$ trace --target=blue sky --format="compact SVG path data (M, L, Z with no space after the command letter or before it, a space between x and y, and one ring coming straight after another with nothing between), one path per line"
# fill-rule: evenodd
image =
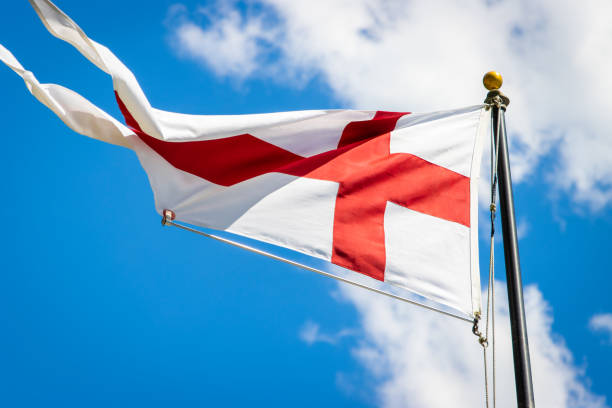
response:
M325 278L175 229L161 227L146 177L133 152L88 139L73 132L28 93L20 79L7 68L0 75L4 98L0 102L5 144L1 168L3 175L4 252L0 286L0 403L4 406L242 406L246 404L312 406L444 406L444 399L429 399L423 394L442 383L448 394L482 401L481 360L454 361L456 352L479 353L473 337L449 338L448 320L347 289ZM423 112L480 103L486 95L479 78L492 67L506 75L504 89L511 98L508 117L515 171L515 201L522 237L519 245L526 290L538 406L608 406L612 400L612 327L605 325L612 308L608 241L612 225L609 119L603 113L611 103L600 97L612 88L604 73L612 67L612 56L598 52L612 41L602 19L604 3L590 2L575 15L570 4L472 3L462 8L447 3L444 14L403 2L377 7L361 3L285 3L139 2L59 0L55 2L95 40L109 47L135 74L154 107L184 113L221 114L350 107ZM50 36L26 1L7 4L0 18L0 41L42 82L58 83L74 89L119 119L110 79L68 45ZM500 389L508 383L508 347L500 343ZM492 33L489 20L501 15L498 44L482 40L481 29ZM497 276L503 275L502 245L497 242ZM486 270L486 240L481 239L481 269ZM500 310L504 311L503 286L498 287ZM454 390L455 384L466 385L467 392Z

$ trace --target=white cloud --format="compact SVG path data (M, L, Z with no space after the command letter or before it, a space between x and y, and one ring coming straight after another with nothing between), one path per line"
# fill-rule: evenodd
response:
M299 335L300 339L309 345L320 342L331 344L337 344L342 338L354 335L356 331L349 329L343 329L335 333L331 333L329 334L321 332L319 324L316 323L309 320L310 321L305 322L300 331Z
M212 71L221 76L229 76L240 79L247 77L257 70L260 65L260 60L264 57L266 46L275 36L273 31L264 28L264 22L262 16L253 16L247 19L238 11L230 7L230 3L224 2L218 2L214 8L207 9L201 8L196 11L193 17L203 18L209 22L205 29L195 23L190 17L186 8L181 5L175 5L170 8L166 23L171 27L170 40L180 54L194 59L209 67Z
M591 317L589 324L589 328L594 331L602 332L606 333L609 337L609 342L612 343L612 313L607 313L603 314L597 314Z
M303 2L283 0L261 0L256 12L240 12L229 3L220 3L206 10L217 9L211 24L201 26L184 14L171 25L171 32L180 51L208 65L217 74L243 78L253 75L267 75L276 79L281 72L301 79L303 75L320 74L338 98L352 107L426 111L473 104L484 100L484 91L479 82L485 70L496 69L503 73L506 81L504 89L512 101L507 113L513 147L513 175L516 182L531 177L546 177L557 187L571 193L573 198L598 211L612 201L612 138L610 134L612 127L612 100L608 96L612 90L612 28L609 22L612 6L608 0L589 0L582 2L544 0L519 2L474 0L468 2L379 0L323 0Z
M468 324L357 289L344 285L340 289L341 294L359 309L365 338L353 351L354 355L377 380L373 388L376 395L376 405L384 407L471 407L483 405L484 397L482 350ZM536 406L543 408L568 408L573 407L602 408L607 406L604 398L589 392L583 369L574 364L571 353L557 335L552 332L552 313L549 306L535 286L526 287L525 296ZM497 407L515 407L515 395L507 301L504 297L503 284L499 283L496 315L497 351ZM350 385L344 384L343 389L351 389Z
M523 239L524 238L528 235L530 228L530 223L524 218L519 218L518 222L517 223L517 235L519 239Z

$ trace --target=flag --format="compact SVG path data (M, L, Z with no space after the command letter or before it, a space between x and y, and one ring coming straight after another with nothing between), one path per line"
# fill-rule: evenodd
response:
M477 190L482 142L487 124L483 105L426 114L381 111L321 110L242 115L190 115L161 111L151 106L131 71L107 48L91 39L66 15L48 0L29 0L51 34L70 43L95 65L112 77L116 100L124 117L125 125L73 91L55 84L40 84L31 72L25 70L8 50L0 45L0 59L23 78L29 90L76 132L104 141L133 149L147 173L154 194L156 210L161 214L167 209L173 211L177 220L194 225L224 231L293 250L407 290L473 317L480 309L477 224Z

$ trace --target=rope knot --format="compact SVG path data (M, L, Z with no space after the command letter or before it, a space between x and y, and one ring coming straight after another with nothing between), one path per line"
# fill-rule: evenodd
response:
M484 337L480 336L478 340L481 345L483 348L487 348L488 346L488 339Z

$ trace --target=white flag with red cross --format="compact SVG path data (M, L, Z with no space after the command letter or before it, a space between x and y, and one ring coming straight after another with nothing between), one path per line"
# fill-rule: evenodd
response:
M300 111L265 114L205 116L171 113L151 107L134 76L110 50L92 40L67 16L48 0L30 0L51 34L72 44L95 65L112 76L116 99L125 120L124 125L73 91L55 84L40 84L31 72L25 70L7 49L0 45L0 59L24 79L29 90L75 131L97 139L131 148L136 152L149 177L157 211L171 210L178 220L194 225L225 231L297 251L402 288L450 307L471 317L480 311L477 224L477 188L482 144L488 123L482 105L449 111L421 114L402 112L339 110Z

